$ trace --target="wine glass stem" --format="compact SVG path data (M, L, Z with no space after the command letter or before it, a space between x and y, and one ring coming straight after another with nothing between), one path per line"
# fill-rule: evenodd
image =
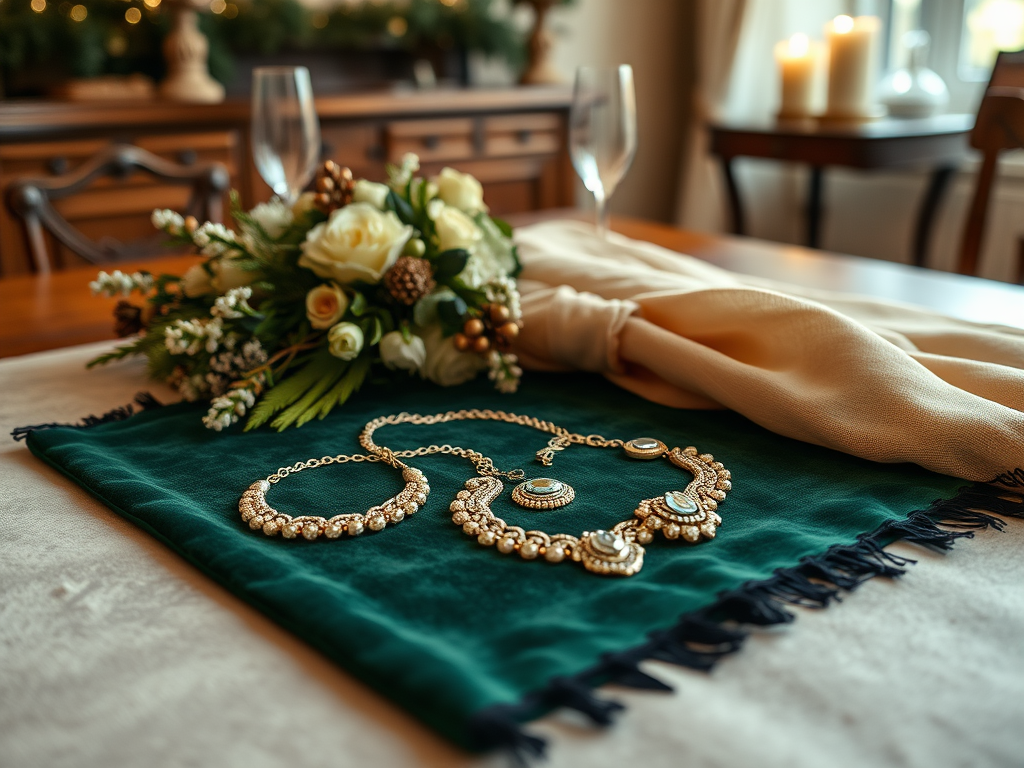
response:
M608 231L608 223L607 200L606 196L603 191L594 192L596 212L596 228L599 235L602 239L607 239Z

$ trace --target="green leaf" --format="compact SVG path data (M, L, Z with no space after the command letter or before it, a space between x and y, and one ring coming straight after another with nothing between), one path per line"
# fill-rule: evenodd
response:
M297 422L296 426L300 426L313 418L314 414L318 419L323 419L334 408L344 403L356 391L360 388L370 369L371 361L368 356L361 356L353 362L344 376Z
M356 292L353 297L349 305L349 311L356 317L360 317L369 310L369 304L364 295L360 292Z
M378 344L383 335L383 329L380 317L378 316L374 316L368 346L374 346Z
M304 366L291 375L286 377L264 393L251 412L245 427L246 431L257 428L266 422L278 412L292 405L305 395L318 382L329 376L337 370L338 360L331 355L326 348L322 348L307 360Z
M415 216L413 209L409 202L391 190L388 194L387 199L387 204L388 208L396 213L401 221L405 224L413 224Z
M272 428L282 431L298 420L304 423L314 415L311 411L312 406L319 401L323 394L331 389L347 370L348 364L335 358L333 367L331 371L316 381L300 399L277 416L271 424Z
M446 283L464 270L470 256L469 252L464 249L450 249L439 254L434 262L434 279L440 283Z
M493 222L504 236L511 239L513 233L513 229L509 223L503 219L496 217L490 217Z
M142 352L140 341L128 345L120 347L111 352L103 354L87 363L86 368L89 369L134 355L141 354Z
M445 336L453 335L462 329L468 309L467 303L461 298L457 296L454 298L438 302L437 307L438 316Z

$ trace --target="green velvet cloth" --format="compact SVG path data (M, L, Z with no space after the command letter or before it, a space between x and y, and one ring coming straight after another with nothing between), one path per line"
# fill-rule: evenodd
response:
M267 430L210 432L201 425L202 407L184 404L149 410L124 421L83 429L60 428L32 433L30 450L126 517L151 533L210 576L448 738L469 747L469 717L491 705L513 702L555 676L575 674L595 663L601 654L641 644L650 631L671 626L681 614L708 606L718 594L819 553L955 493L964 482L908 465L880 465L775 435L730 412L674 410L646 402L592 375L528 374L518 395L498 395L483 381L449 389L420 385L366 390L328 418L281 434ZM648 548L642 572L630 578L599 577L572 563L531 562L481 546L450 521L449 504L474 471L469 461L445 455L409 460L426 473L432 489L427 505L414 516L379 533L311 542L267 537L243 524L237 509L239 496L252 482L298 460L360 451L356 435L371 417L403 411L427 414L463 408L494 408L540 417L577 432L623 438L646 436L712 453L732 471L734 488L720 508L724 522L715 540L694 545L657 538ZM532 462L550 435L517 425L465 421L433 426L394 425L378 430L377 441L396 450L446 442L479 450L503 469L523 468L529 476L553 476L574 486L577 500L562 509L538 513L513 506L509 484L492 508L510 524L572 534L610 526L630 516L638 500L685 487L692 476L662 460L638 463L617 450L573 446L558 455L551 469ZM365 511L402 488L400 473L380 464L331 465L294 475L272 488L267 501L282 512L325 515Z

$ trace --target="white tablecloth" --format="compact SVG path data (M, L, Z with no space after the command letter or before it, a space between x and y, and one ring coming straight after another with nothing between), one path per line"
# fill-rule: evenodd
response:
M504 758L467 757L243 603L29 454L24 444L1 440L0 541L0 765L9 768L112 766L465 766L506 765ZM570 714L554 715L532 727L550 739L550 766L749 766L797 768L872 766L1022 766L1024 759L1024 523L1011 521L1005 533L984 532L944 556L897 544L895 549L920 560L901 581L874 580L826 612L800 611L796 624L760 634L708 675L651 661L648 670L677 688L674 694L608 690L628 707L612 730L597 731ZM141 389L167 394L144 380L144 366L137 361L86 373L82 366L105 343L0 361L0 431L31 423L73 421L127 402Z

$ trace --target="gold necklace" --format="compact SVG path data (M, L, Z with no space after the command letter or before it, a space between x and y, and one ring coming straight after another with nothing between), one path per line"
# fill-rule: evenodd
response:
M483 546L494 546L502 554L518 553L524 560L542 558L551 563L573 560L594 573L627 576L637 573L643 565L644 548L659 530L668 540L683 540L692 543L714 538L722 520L716 510L732 486L730 472L710 454L700 454L695 447L669 449L663 442L652 438L610 439L594 434L583 436L538 418L497 411L472 409L429 415L403 413L378 417L365 425L358 440L368 454L342 455L299 462L251 485L239 502L242 518L255 530L261 528L266 535L313 540L322 535L333 540L345 533L358 536L366 527L375 532L416 512L426 501L430 489L422 472L403 463L401 459L445 453L471 460L479 476L469 479L450 506L453 521ZM607 530L586 531L582 535L554 534L512 526L493 514L490 505L504 490L499 477L523 481L523 470L501 471L494 466L493 460L478 451L446 444L394 451L373 441L374 432L382 426L399 424L430 425L465 420L499 421L530 427L553 435L535 458L544 466L551 466L556 454L573 444L623 449L630 458L641 460L665 459L694 476L683 491L669 490L662 496L641 500L630 517ZM293 517L270 508L264 496L270 487L291 474L329 464L365 461L380 461L401 470L407 486L400 493L363 514L342 514L328 519L317 516ZM521 482L513 492L513 501L533 509L553 509L571 502L575 494L569 485L547 477Z

